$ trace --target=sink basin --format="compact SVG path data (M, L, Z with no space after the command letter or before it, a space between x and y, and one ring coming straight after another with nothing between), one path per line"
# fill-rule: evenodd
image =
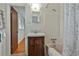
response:
M45 36L45 33L28 33L27 36L37 37L38 36Z

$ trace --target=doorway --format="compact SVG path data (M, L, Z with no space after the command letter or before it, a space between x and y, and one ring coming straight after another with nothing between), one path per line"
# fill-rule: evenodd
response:
M23 7L15 6L11 6L10 12L11 14L10 18L11 16L11 54L14 55L25 55L25 13L24 15L25 11L25 8Z

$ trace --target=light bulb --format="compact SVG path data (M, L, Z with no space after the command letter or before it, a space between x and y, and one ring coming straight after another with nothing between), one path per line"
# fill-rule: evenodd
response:
M32 11L40 11L40 4L33 4L31 5Z

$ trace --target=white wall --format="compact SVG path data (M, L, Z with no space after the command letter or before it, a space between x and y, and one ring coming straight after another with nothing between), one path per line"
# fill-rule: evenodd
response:
M30 12L31 10L30 6L27 6L26 9L28 8L26 15L28 16L26 17L26 35L27 35L29 32L36 30L41 32L44 32L45 33L45 37L46 37L45 43L50 43L52 41L50 40L51 38L56 38L57 39L57 42L56 42L58 46L60 49L62 48L62 44L63 44L63 4L49 4L48 8L43 7L41 8L41 14L40 14L41 16L40 16L40 23L37 24L34 24L32 23L32 19L31 20L32 12ZM55 9L56 10L56 12L52 11L52 9ZM27 47L28 47L28 44L27 44ZM28 43L28 41L26 41ZM26 37L28 37L26 36Z
M27 3L25 6L26 13L25 11L25 25L26 23L25 28L26 41L25 45L26 47L25 46L26 51L26 55L28 55L28 44L27 35L30 31L37 30L41 32L43 32L47 35L45 35L46 39L46 42L50 42L51 37L52 38L56 38L59 45L62 45L63 35L63 5L61 4L50 4L48 8L47 9L45 8L41 8L41 12L40 23L38 24L33 24L31 21L33 20L31 19L32 13L30 7ZM7 53L4 54L9 55L10 55L10 15L9 17L10 13L10 6L8 5L7 4L5 8L3 5L3 8L0 4L1 8L0 6L1 10L2 8L5 9L6 13L6 20L7 18L6 24L6 28L7 40L4 41L7 42L7 45L5 45L5 49L7 49L3 51ZM56 9L56 12L51 11L51 9Z
M24 39L25 35L25 27L24 29L25 23L24 24L25 20L25 8L23 7L13 6L17 12L18 14L18 44Z
M45 28L46 32L47 36L46 34L47 38L47 40L51 40L49 39L54 38L59 39L59 35L60 31L59 32L60 22L59 24L60 20L60 15L59 14L60 10L60 6L57 4L52 4L48 5L48 8L46 8L45 15L45 26L46 30ZM55 9L56 11L55 13L52 9Z
M25 25L26 23L25 28L25 36L26 34L25 39L26 37L25 44L25 52L27 56L28 54L28 40L27 35L29 32L29 28L31 17L31 11L30 13L31 10L29 5L27 4L25 7L26 12L25 13L26 17L25 18Z
M1 54L0 55L4 55L6 53L5 48L5 42L6 38L5 40L3 35L2 38L0 45L0 50L1 48L0 52ZM0 4L0 11L1 9L4 13L5 15L5 4ZM1 31L1 28L0 30L2 33L2 35L5 31L5 29L4 27ZM5 16L4 14L4 18L5 20ZM3 45L3 43L4 43L4 44ZM3 51L3 52L2 53L2 51Z
M52 43L51 39L56 38L54 39L58 39L56 41L56 45L60 48L58 49L62 49L63 44L62 46L63 43L63 4L49 4L47 8L45 8L45 27L46 39L46 43ZM53 10L52 11L52 9L53 9ZM57 11L54 11L55 10Z
M0 29L0 32L2 32L2 39L0 45L0 50L1 48L0 52L0 55L6 55L7 52L6 47L6 26L5 28L6 23L5 25L6 19L6 6L5 5L7 4L0 4L0 10L4 11L3 12L3 29Z
M27 3L26 7L26 11L25 16L26 14L25 21L25 25L26 23L25 28L26 34L25 32L26 38L26 44L25 42L26 50L26 55L28 55L28 41L27 34L32 31L36 30L40 32L45 32L45 21L44 17L46 15L44 15L42 10L41 12L40 23L37 24L35 23L36 24L32 23L32 12L30 7Z
M45 23L44 25L44 21L43 17L42 19L43 15L41 10L40 22L41 23L32 23L32 14L30 6L29 9L29 16L28 14L29 18L30 19L28 19L26 24L28 25L27 28L28 26L27 30L28 28L28 32L30 32L34 30L36 30L42 32L43 32L44 27ZM26 17L27 17L27 16L26 15Z
M4 49L5 55L11 55L11 47L10 43L11 45L11 40L10 27L10 6L24 6L26 11L25 12L25 36L26 34L25 39L25 52L27 56L28 54L28 46L27 33L29 33L29 28L31 16L31 12L29 11L31 11L29 5L27 4L6 4L4 10L5 8L6 14L4 15L6 15L5 19L6 17L6 34L7 36L5 42L6 42L5 47L5 51Z

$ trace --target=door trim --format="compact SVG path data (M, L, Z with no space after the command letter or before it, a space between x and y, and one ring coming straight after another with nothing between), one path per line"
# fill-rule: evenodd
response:
M3 47L2 49L3 44L1 43L3 43L2 36L2 31L0 31L1 36L0 41L0 52L1 50L0 55L1 56L4 54L2 53L3 49L2 51Z
M20 4L19 5L16 4L16 5L15 4L14 5L13 4L8 4L6 5L6 9L7 9L7 16L6 17L7 17L7 20L6 20L6 33L7 33L7 40L6 40L6 43L7 45L6 45L7 47L6 47L6 52L5 52L6 56L10 56L11 55L11 25L10 24L11 24L11 21L10 20L11 18L10 18L10 8L11 8L11 6L20 6ZM22 7L24 7L26 11L26 5L22 5ZM28 39L25 37L25 40ZM25 19L26 19L26 16L25 16ZM25 51L26 51L26 48L25 48ZM25 11L25 13L27 12ZM25 27L27 26L25 25ZM26 22L26 20L25 21ZM26 30L26 28L25 29ZM26 14L25 14L26 15ZM25 42L26 43L26 42ZM26 54L27 54L27 53Z
M10 10L11 16L10 14L11 20L10 18L11 22L11 25L10 23L11 27L11 54L13 54L16 50L18 47L18 32L17 34L18 28L18 19L19 21L18 17L18 13L14 8L12 5L10 8ZM15 22L16 24L17 25L14 24ZM14 21L13 22L13 20L14 20ZM14 43L15 43L15 44L14 45Z

